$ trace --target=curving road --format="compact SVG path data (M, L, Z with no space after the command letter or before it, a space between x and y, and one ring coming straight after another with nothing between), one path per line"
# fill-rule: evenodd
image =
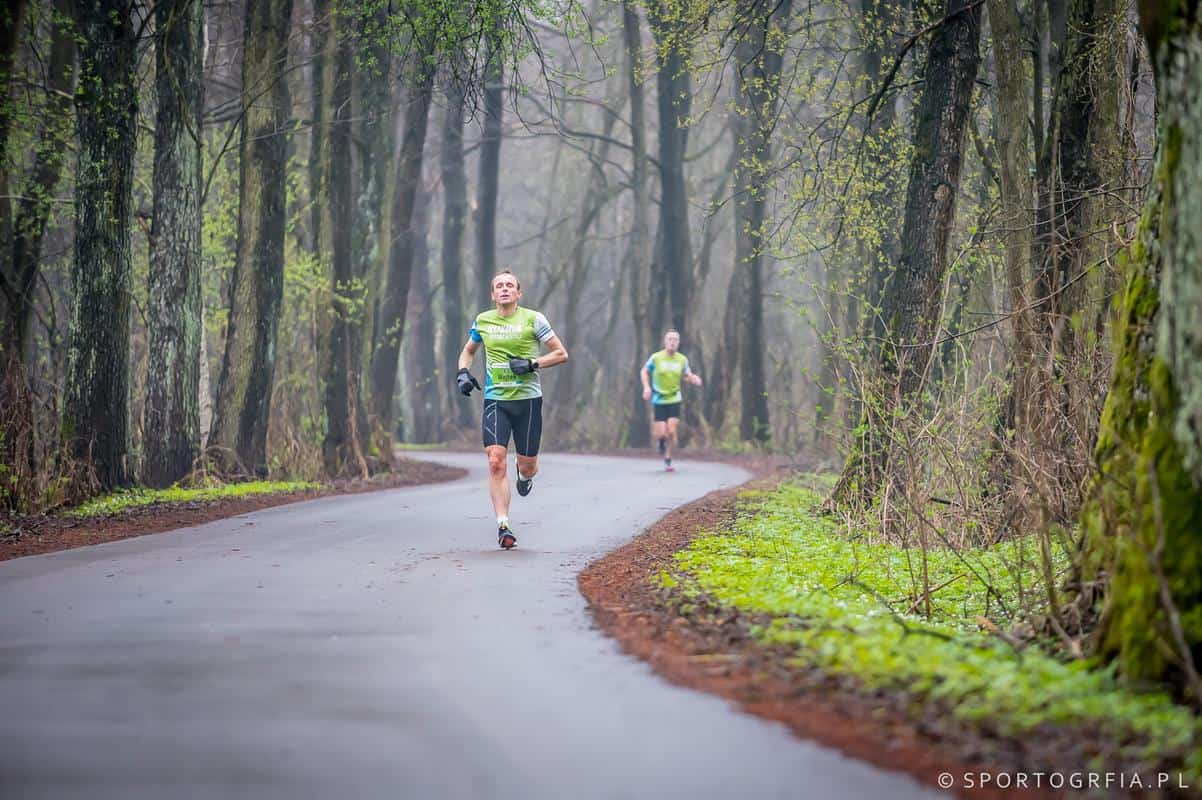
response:
M930 794L905 776L880 771L793 737L782 727L738 712L721 699L669 685L595 629L574 581L587 561L623 542L676 505L747 477L730 466L683 462L674 476L658 472L658 461L547 455L533 495L515 499L513 519L521 548L508 554L497 550L480 455L442 454L429 458L471 468L470 477L453 483L309 501L164 534L0 563L0 798L74 798L729 798L921 797Z

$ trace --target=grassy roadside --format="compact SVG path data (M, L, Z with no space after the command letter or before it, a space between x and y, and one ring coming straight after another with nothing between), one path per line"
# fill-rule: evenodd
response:
M1119 684L1112 672L1082 660L1064 662L1033 644L1018 648L984 629L1002 629L991 622L1030 601L1023 588L1036 586L1034 543L1020 540L972 551L928 550L926 555L863 537L848 538L835 522L810 511L822 499L819 491L794 481L769 492L745 493L733 531L702 536L676 555L672 567L660 573L657 581L686 615L694 605L716 605L739 612L760 642L785 648L796 665L851 679L867 691L882 690L905 693L915 714L941 712L991 735L1022 739L1058 732L1072 740L1076 768L1097 770L1184 771L1187 783L1195 787L1202 772L1202 720L1161 693L1137 691ZM937 587L927 595L918 587Z
M196 488L171 487L164 489L139 488L119 491L97 497L83 504L63 512L65 516L78 517L109 516L136 508L166 503L185 503L254 497L266 495L296 492L321 488L319 483L299 481L254 481Z

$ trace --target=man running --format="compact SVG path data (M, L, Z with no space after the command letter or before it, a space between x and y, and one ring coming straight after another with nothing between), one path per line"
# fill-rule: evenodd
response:
M702 386L702 378L691 371L687 358L679 352L680 334L671 328L664 335L664 349L651 355L641 370L644 400L652 400L654 410L653 437L657 439L659 451L664 458L666 471L674 472L671 461L676 439L682 403L681 385L683 380L697 386Z
M539 371L568 361L568 353L542 313L518 306L522 295L520 282L514 273L505 268L492 279L492 296L497 308L482 312L476 317L458 361L457 387L464 396L481 387L469 370L482 343L485 349L485 381L482 423L483 442L489 465L489 491L497 518L499 547L507 550L516 546L517 540L510 527L508 515L511 496L506 474L508 445L512 434L516 450L516 486L520 496L529 495L537 471L542 424L542 396ZM540 356L540 343L548 346L549 352Z

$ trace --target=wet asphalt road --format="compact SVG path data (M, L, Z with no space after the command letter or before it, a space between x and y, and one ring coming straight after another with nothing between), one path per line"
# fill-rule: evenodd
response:
M741 713L721 699L667 684L595 629L574 579L586 563L623 542L677 505L747 477L732 466L682 461L676 475L661 474L656 460L546 455L533 495L515 499L512 517L521 548L508 554L497 550L481 455L439 454L429 458L471 468L469 477L454 483L324 499L275 508L175 532L0 563L0 798L117 798L912 798L930 794L906 777L864 765L790 735L783 727Z

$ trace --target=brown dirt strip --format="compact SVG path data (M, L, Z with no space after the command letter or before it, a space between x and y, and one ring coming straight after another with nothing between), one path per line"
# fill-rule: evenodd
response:
M735 517L738 492L750 488L768 488L776 481L765 477L771 469L758 469L759 479L741 487L720 490L674 511L633 541L586 567L577 581L601 628L619 641L625 651L650 663L657 672L674 683L724 696L750 713L784 723L802 738L813 740L880 767L908 773L934 787L941 772L953 774L958 784L963 773L1031 770L1023 743L993 737L947 724L945 715L913 712L912 701L901 694L873 693L858 688L854 682L790 664L788 651L762 645L748 634L748 621L725 609L703 608L681 615L669 598L656 589L649 578L670 565L672 556L701 533L730 527ZM1057 797L1057 792L976 787L956 793L970 798Z
M310 490L245 497L178 503L163 503L133 508L110 516L72 517L61 515L12 516L0 513L0 561L26 556L46 553L189 527L250 512L326 496L352 494L455 480L466 474L466 470L441 464L399 458L396 470L367 480L335 481Z

